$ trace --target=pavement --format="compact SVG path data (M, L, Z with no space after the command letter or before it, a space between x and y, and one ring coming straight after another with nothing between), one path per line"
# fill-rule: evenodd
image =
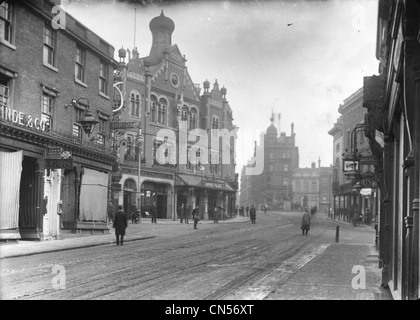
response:
M349 223L332 219L321 215L317 218L339 226L339 242L334 242L324 246L323 250L309 258L297 271L289 275L286 280L278 282L275 289L264 300L393 300L389 290L381 287L381 269L379 269L379 260L378 253L374 244L375 232L373 226L361 225L356 227ZM20 241L16 243L0 243L0 259L13 258L38 254L111 244L115 244L115 236L112 228L109 234L84 236L77 234L62 234L59 240L33 241ZM134 224L129 223L124 242L136 241L158 237L185 233L185 228L193 230L193 222L186 224L180 224L180 220L158 219L157 224L151 224L150 219L142 219L140 223ZM219 220L219 224L249 222L249 218L236 215L235 219ZM201 220L198 225L199 229L214 222L210 220Z
M265 300L385 300L394 300L389 290L381 286L381 270L379 266L379 254L375 245L375 230L373 226L367 225L360 225L354 226L350 223L343 221L331 219L325 216L319 217L338 226L338 242L334 235L335 242L328 244L321 254L309 258L311 263L306 263L285 282L277 284L277 288Z

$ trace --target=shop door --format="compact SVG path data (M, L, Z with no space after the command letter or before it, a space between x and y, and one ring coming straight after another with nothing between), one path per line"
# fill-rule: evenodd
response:
M157 208L157 218L167 219L166 218L167 200L167 196L158 194L156 198L157 198L156 204Z

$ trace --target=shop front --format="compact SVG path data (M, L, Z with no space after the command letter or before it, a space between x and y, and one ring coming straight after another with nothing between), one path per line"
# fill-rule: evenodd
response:
M153 205L155 205L157 210L157 218L164 219L168 219L173 217L174 207L174 198L173 194L174 176L169 173L156 172L146 169L141 169L141 173L140 180L141 188L137 188L138 182L138 169L133 167L125 166L122 169L122 177L120 182L124 189L118 194L118 204L123 206L125 212L129 212L134 204L138 210L141 206L141 215L144 217L149 217ZM138 190L142 190L139 194Z
M13 123L1 121L0 129L0 240L14 240L25 239L40 240L58 237L60 232L73 232L105 233L109 230L106 224L106 212L109 174L113 157L102 152L73 143L64 136L55 136L53 131L44 132L39 129L22 127Z
M176 199L179 201L183 198L187 206L191 206L191 208L199 208L200 218L206 220L213 220L215 213L217 213L220 219L231 217L234 211L236 198L235 195L235 190L222 180L213 180L202 178L201 176L197 176L185 174L178 174L175 180ZM180 207L178 203L176 207Z

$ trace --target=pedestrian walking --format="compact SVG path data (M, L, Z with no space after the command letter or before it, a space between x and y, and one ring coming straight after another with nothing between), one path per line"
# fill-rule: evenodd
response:
M199 211L197 206L192 212L192 216L194 221L194 229L198 229L197 226L198 223L200 219L199 216Z
M189 224L189 219L191 212L191 207L189 206L187 206L185 210L185 223L188 224Z
M135 203L133 203L130 207L131 218L132 224L138 222L138 216L137 209Z
M250 209L248 205L246 208L246 216L249 217L249 211Z
M310 228L311 221L311 217L307 209L306 209L304 214L302 218L302 224L301 228L302 232L302 235L306 234L307 235Z
M256 222L256 210L253 204L250 210L250 216L252 224L255 224Z
M113 223L113 228L115 228L116 240L116 244L119 245L119 244L123 245L124 238L126 227L127 229L127 222L128 218L121 205L120 206L119 204L117 213L115 215Z
M218 209L215 205L214 210L214 223L218 223Z
M184 205L184 203L181 203L181 205L179 207L178 213L180 217L180 223L183 223L185 210Z
M151 208L151 223L157 223L157 211L156 206L154 203Z

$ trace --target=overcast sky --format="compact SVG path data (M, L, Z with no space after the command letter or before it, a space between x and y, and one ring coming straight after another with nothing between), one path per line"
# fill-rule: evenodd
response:
M174 21L175 29L172 35L172 45L177 44L182 54L186 55L188 71L194 83L202 84L207 78L213 86L215 79L227 88L227 99L233 111L234 122L239 128L237 146L237 173L253 154L253 140L259 140L259 132L265 131L270 124L271 111L281 114L280 130L290 136L292 121L300 154L300 167L309 167L320 158L322 167L332 164L333 139L328 133L339 116L338 107L346 98L363 86L363 77L378 73L378 63L375 57L377 14L377 0L271 1L174 1L170 4L156 0L149 0L147 5L137 5L109 0L62 0L65 10L89 28L114 46L117 52L120 47L132 49L135 43L141 56L148 56L151 47L152 37L148 23L163 10L165 15Z

